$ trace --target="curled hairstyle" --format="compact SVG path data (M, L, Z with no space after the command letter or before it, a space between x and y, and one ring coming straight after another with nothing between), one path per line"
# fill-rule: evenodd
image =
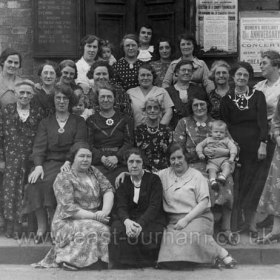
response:
M94 74L94 70L95 72L96 68L101 67L106 67L108 71L109 77L110 80L113 76L114 72L113 73L113 68L110 66L108 62L103 60L99 60L99 61L94 62L90 68L90 69L87 74L87 76L89 79L93 79Z
M198 47L197 42L194 35L189 33L183 33L185 34L180 34L177 39L178 50L179 49L180 51L180 46L181 40L184 40L191 41L194 47L193 55L195 55L198 51Z
M0 66L2 66L3 68L4 63L7 59L9 56L13 55L17 55L19 58L19 68L21 68L22 64L22 58L21 54L17 51L11 48L8 48L6 49L1 53L0 58Z
M25 80L21 80L15 83L15 88L17 91L17 88L23 85L26 85L31 87L34 92L35 83L34 85L34 82L28 79L23 79Z
M208 113L211 112L212 106L207 94L204 90L200 90L196 92L195 96L193 96L188 100L187 105L188 110L190 113L190 115L193 115L193 111L192 107L194 100L194 99L198 99L198 100L206 102L207 106L207 111Z
M163 108L164 109L162 104L159 99L158 99L154 97L149 97L147 100L146 98L143 109L144 113L146 111L146 107L149 102L151 102L156 103L159 107L161 112L162 110L163 112Z
M123 38L120 44L120 47L123 52L124 55L124 43L126 39L134 40L136 43L138 48L139 46L139 40L137 35L133 34L126 34Z
M94 42L95 41L99 42L98 43L98 50L96 55L96 59L97 57L101 57L101 39L95 35L89 34L85 36L81 39L80 46L80 54L83 55L84 53L84 48L86 44L90 44Z
M70 157L70 160L73 164L76 155L80 149L89 149L87 150L91 151L90 149L90 145L86 142L78 142L74 144L73 144L71 148L70 149L69 153Z
M213 81L215 81L215 74L218 67L223 67L227 69L228 73L230 73L231 68L229 64L226 61L222 60L216 60L216 62L215 60L211 66L211 68L209 74L209 79Z
M188 161L188 157L186 149L179 143L177 142L173 142L168 146L167 150L166 155L168 162L170 162L170 158L172 154L178 150L181 150L183 154L186 161L187 163Z
M112 92L115 100L116 100L116 91L114 86L113 86L108 82L105 81L103 82L98 83L98 85L96 85L96 91L97 99L98 99L100 91L103 89L105 89Z
M69 59L65 60L64 60L59 63L59 76L57 77L61 77L62 73L62 70L66 67L68 66L69 67L74 69L75 71L74 79L78 78L77 77L77 68L75 62L72 60L67 60Z
M145 63L141 65L138 70L138 74L139 76L140 69L145 69L151 72L153 77L153 85L157 77L157 75L154 68L153 67L150 63Z
M171 50L170 53L170 60L172 60L174 55L174 46L172 42L169 38L165 38L164 37L160 38L160 39L156 41L154 50L154 54L155 60L159 60L160 58L159 47L160 49L160 43L167 42L169 45Z
M280 55L277 51L273 50L269 50L267 51L261 52L261 56L262 58L267 57L269 60L270 58L271 65L280 68Z
M192 70L194 70L193 62L189 60L182 60L178 62L175 67L174 70L175 75L177 75L178 71L180 70L181 66L186 65L190 65L192 66Z
M37 74L39 75L37 76L41 76L43 70L45 66L51 66L53 68L55 72L57 77L61 76L60 75L60 70L58 64L52 61L46 60L48 61L46 61L42 64L39 66Z
M241 68L242 68L246 69L249 74L249 81L251 81L254 77L254 73L253 68L250 63L243 61L239 62L237 62L232 68L230 72L231 76L233 77L237 71Z
M104 47L106 47L110 49L112 53L114 51L114 47L112 43L108 40L101 40L101 49Z

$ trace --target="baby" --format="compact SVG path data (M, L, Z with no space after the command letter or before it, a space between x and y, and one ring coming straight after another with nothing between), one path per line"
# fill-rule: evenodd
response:
M113 51L113 47L111 43L107 40L103 40L102 42L101 40L101 54L103 59L107 61L108 61L109 65L111 65L112 66L115 62L116 64L116 60L112 53Z
M210 151L214 151L220 148L229 150L230 156L216 156L212 158L208 158L206 168L207 173L208 171L211 188L218 191L219 186L217 182L218 181L223 184L225 183L228 176L233 172L234 166L234 160L237 154L237 147L229 137L227 137L227 126L225 122L218 120L212 121L211 130L211 137L208 137L201 142L196 146L196 151L200 159L204 159L207 157L203 153L206 146ZM218 178L217 175L218 172L220 172ZM215 151L213 154L215 155Z

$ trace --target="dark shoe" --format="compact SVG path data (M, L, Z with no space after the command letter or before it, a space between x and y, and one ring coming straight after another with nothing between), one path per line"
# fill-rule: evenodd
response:
M273 215L268 215L264 220L256 224L258 228L267 228L272 226L273 224Z
M219 185L217 181L215 180L211 180L210 183L211 188L215 191L218 192L219 190Z
M237 262L229 253L226 257L222 258L219 257L215 258L214 262L212 267L215 268L222 269L224 267L228 269L232 269L236 267L237 266Z

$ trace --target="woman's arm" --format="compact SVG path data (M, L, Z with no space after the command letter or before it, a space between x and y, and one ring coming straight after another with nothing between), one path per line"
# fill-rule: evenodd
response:
M166 72L165 76L163 80L162 87L165 88L170 87L168 86L172 85L174 71L174 67L172 63L171 63L168 68Z
M208 94L213 90L215 89L215 87L214 82L209 79L209 70L205 62L203 61L201 61L203 66L202 65L203 69L202 84L203 85L205 89Z
M172 118L173 114L173 112L171 106L170 108L166 109L164 114L160 122L160 123L165 125L169 125L170 122Z

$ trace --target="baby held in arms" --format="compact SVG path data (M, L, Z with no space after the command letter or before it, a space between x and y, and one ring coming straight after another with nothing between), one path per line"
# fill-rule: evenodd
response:
M208 172L211 188L217 191L219 186L218 182L225 184L227 177L233 172L234 168L234 161L237 154L237 148L233 141L228 136L228 132L226 123L220 120L216 120L211 123L211 136L206 138L196 146L196 151L200 159L207 159L206 171ZM204 153L205 147L208 150L207 155L213 151L212 156L206 156ZM224 150L225 152L215 152L220 149ZM226 151L228 149L228 154Z

